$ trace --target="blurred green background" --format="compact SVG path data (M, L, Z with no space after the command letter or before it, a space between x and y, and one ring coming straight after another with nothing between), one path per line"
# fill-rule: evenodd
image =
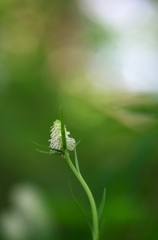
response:
M98 206L101 200L103 190L106 186L107 193L106 204L102 219L100 236L100 240L158 240L158 190L157 186L158 134L158 37L158 28L157 21L158 5L157 1L137 0L120 1L83 0L79 1L65 0L0 0L0 132L0 240L65 240L69 239L82 240L91 240L91 234L86 221L74 203L69 188L70 181L76 197L90 217L89 205L85 194L64 160L58 156L42 154L36 151L36 147L28 139L47 145L53 121L59 118L59 110L62 105L67 128L75 139L81 141L77 148L81 171L92 191Z

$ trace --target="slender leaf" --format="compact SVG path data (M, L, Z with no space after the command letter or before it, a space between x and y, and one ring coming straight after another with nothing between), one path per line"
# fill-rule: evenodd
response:
M46 151L45 151L38 149L36 149L37 151L42 153L49 154L58 155L62 155L62 152L57 152L59 151L52 150L52 152L48 151L50 152Z
M35 142L35 141L28 139L30 141L34 144L40 147L45 148L50 150L55 151L59 153L62 153L62 151L57 149L51 148L47 146L43 145L40 144Z
M80 172L79 164L77 154L76 148L75 150L75 165L78 172Z
M74 201L76 205L79 209L82 214L87 222L92 232L92 226L90 221L86 213L82 208L75 197L71 186L71 184L69 181L69 185L72 196Z
M30 139L27 139L34 144L43 148L50 149L50 147L43 145L40 144Z
M100 221L101 215L102 213L105 205L106 193L106 188L104 188L103 194L100 206L98 210L98 217Z
M61 125L61 129L62 139L63 149L66 150L66 141L65 128L64 120L62 110L62 106L60 109L60 115Z
M50 150L55 151L62 154L63 152L60 150L52 148L50 148Z
M51 154L56 155L63 155L63 152L62 151L58 151L54 149L50 149L52 150L51 153Z
M37 151L43 153L47 154L51 154L51 152L45 151L38 149L36 149Z
M81 141L80 139L75 145L75 148Z

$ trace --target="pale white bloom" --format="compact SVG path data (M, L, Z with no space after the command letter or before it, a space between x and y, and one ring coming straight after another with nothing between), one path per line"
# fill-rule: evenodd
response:
M61 124L60 120L56 120L51 128L51 139L49 140L50 144L50 146L48 147L55 149L62 150L63 148L62 139L61 128ZM66 125L65 128L66 144L67 149L71 151L73 151L75 148L75 143L76 143L75 139L69 137L70 134L71 133L66 130ZM53 152L52 150L51 152Z

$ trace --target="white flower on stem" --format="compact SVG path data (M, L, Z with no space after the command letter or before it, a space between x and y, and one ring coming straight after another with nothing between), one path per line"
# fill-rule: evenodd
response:
M51 139L49 140L50 144L50 146L49 147L53 149L61 150L61 151L63 150L62 137L61 128L61 124L60 120L56 120L51 128ZM66 130L66 125L65 128L66 144L66 148L71 151L73 151L75 148L75 143L76 143L75 139L69 137L70 134L71 133ZM50 151L53 153L53 150Z

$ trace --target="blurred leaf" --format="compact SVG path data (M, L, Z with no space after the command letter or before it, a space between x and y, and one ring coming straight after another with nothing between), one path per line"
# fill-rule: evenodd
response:
M51 148L47 146L39 144L29 139L27 139L36 145L50 150L57 152L60 154L62 154L62 151L57 149ZM42 150L41 149L41 151L42 151ZM44 152L44 151L43 150L43 152Z
M28 139L29 141L38 146L48 149L50 149L50 147L43 145L40 144L30 139Z
M36 149L37 151L43 153L47 154L51 154L51 152L45 151L38 149Z
M75 150L75 165L78 172L80 172L79 164L77 154L76 148Z
M92 227L89 219L88 218L87 214L86 213L82 208L78 202L75 196L74 195L71 185L70 181L69 184L69 185L72 196L74 201L76 205L79 209L86 220L91 230L92 230Z
M75 145L75 148L81 141L80 139Z
M98 209L98 217L100 221L101 215L102 213L105 205L106 193L106 188L104 188L103 193L103 194L100 206Z

